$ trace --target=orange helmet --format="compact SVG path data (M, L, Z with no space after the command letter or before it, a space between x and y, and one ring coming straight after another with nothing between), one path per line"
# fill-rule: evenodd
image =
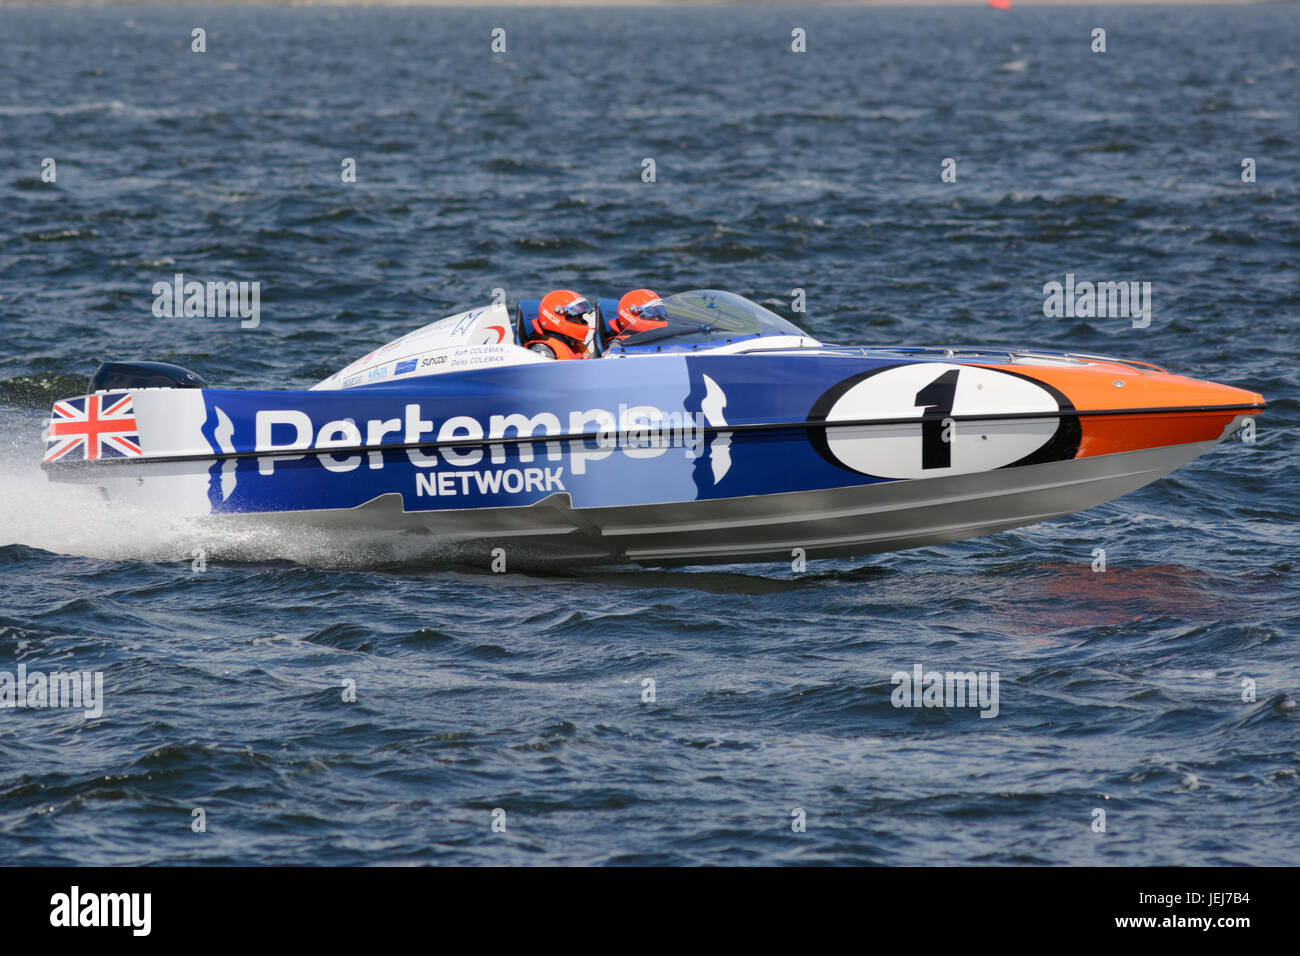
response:
M557 290L549 293L541 300L539 314L534 323L534 331L541 336L549 334L556 335L572 340L580 345L586 342L592 326L587 322L586 315L594 309L585 298L571 290Z
M616 335L626 332L640 332L663 327L667 324L667 313L658 294L649 289L638 289L626 293L619 301L617 317L614 322Z

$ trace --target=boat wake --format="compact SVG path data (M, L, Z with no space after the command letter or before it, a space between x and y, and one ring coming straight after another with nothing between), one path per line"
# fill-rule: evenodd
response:
M398 566L452 567L465 564L465 554L428 535L371 531L363 529L294 527L256 516L234 521L174 514L139 503L109 502L96 487L50 482L37 465L25 463L33 456L13 454L0 464L0 547L19 544L59 554L107 560L158 562L184 561L199 568L214 562L288 562L318 568L365 569Z

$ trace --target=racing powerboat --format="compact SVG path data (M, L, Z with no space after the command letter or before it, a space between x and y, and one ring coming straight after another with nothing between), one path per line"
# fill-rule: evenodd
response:
M47 426L44 467L50 479L97 484L110 499L224 521L252 520L433 535L456 554L486 558L498 548L532 561L673 565L861 555L950 542L1022 526L1089 508L1153 482L1230 437L1266 405L1258 393L1175 375L1151 363L1032 349L850 347L823 344L768 309L728 291L695 290L664 297L662 325L601 340L615 300L597 300L589 361L550 361L523 347L537 302L487 306L442 319L386 344L307 390L215 389L190 370L149 362L106 362L93 375L86 395L57 402Z

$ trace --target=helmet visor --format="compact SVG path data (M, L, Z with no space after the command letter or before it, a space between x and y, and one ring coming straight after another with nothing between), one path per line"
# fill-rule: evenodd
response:
M630 310L636 316L638 320L656 320L667 321L667 313L665 308L661 302L654 302L643 306L633 306Z
M558 314L571 321L581 321L586 314L594 309L586 299L580 298L565 306L562 309Z

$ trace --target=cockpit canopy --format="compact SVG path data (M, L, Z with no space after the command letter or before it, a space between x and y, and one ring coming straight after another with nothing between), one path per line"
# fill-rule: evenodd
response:
M791 336L808 338L805 332L775 313L739 295L720 290L691 290L662 298L668 324L662 327L616 337L607 344L604 351L608 355L633 354L645 352L688 350L704 347L712 347L764 336Z

